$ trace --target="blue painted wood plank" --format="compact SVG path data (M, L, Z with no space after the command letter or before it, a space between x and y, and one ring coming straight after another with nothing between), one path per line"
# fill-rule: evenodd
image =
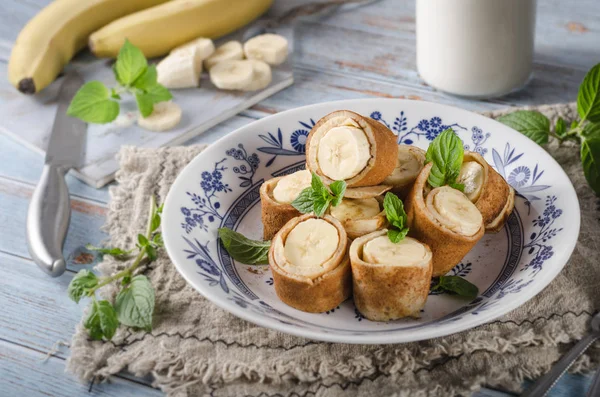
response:
M45 354L17 346L0 340L0 391L0 395L13 397L26 396L51 396L55 397L92 396L164 396L161 391L126 379L118 378L113 378L110 383L105 383L90 385L81 383L72 377L65 374L65 361L54 357L43 362Z

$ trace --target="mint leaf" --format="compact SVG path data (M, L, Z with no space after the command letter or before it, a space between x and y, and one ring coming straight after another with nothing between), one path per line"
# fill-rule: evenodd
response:
M220 239L224 247L232 258L242 263L250 265L259 264L268 264L268 253L271 243L270 241L251 240L243 235L228 228L220 228L218 231Z
M600 64L597 64L587 73L579 88L577 103L577 108L582 122L586 120L593 122L600 122Z
M383 207L390 226L387 234L389 239L394 243L397 243L404 239L409 230L407 223L408 223L407 215L402 202L396 195L390 192L387 192L384 198Z
M319 192L320 195L323 191L326 191L326 187L319 176L317 174L313 172L312 175L311 183L311 187L315 192Z
M157 72L156 65L149 65L144 71L133 83L134 87L139 89L144 90L157 84Z
M149 331L152 329L152 319L155 302L155 295L153 287L147 277L143 275L137 275L132 278L130 284L118 293L115 302L115 307L118 318L121 323L127 326L139 328Z
M73 302L79 303L82 296L87 293L88 290L94 287L98 284L98 280L95 274L88 270L80 270L74 277L71 281L68 287L68 295Z
M87 316L84 321L84 327L88 329L91 337L96 340L102 340L103 337L109 341L114 335L119 325L119 321L114 308L108 301L104 300L99 301L93 300L91 308Z
M333 198L325 198L321 197L313 201L313 210L316 216L318 217L322 217L331 203L332 199Z
M90 244L86 244L85 248L90 251L96 252L103 256L104 255L109 255L115 258L120 260L124 260L128 258L133 251L134 250L124 250L120 248L113 248L97 247Z
M567 131L566 123L562 117L559 117L556 122L555 127L555 131L556 135L560 137L564 137Z
M332 207L333 206L338 206L341 202L344 196L347 186L346 182L342 180L341 180L331 183L329 187L334 196L331 202Z
M78 118L86 122L104 124L112 121L119 115L119 104L110 99L110 91L104 84L98 81L92 81L83 85L78 91L72 100L67 111L67 115Z
M437 285L432 288L436 290L441 289L448 292L452 293L468 298L473 299L477 297L479 293L478 287L465 279L461 277L457 276L440 276L439 280Z
M600 195L600 125L594 124L587 124L582 135L582 139L580 153L584 174L588 183L597 195Z
M126 39L118 54L114 69L115 77L120 84L127 87L132 85L141 75L145 73L148 66L147 61L141 50L132 44Z
M139 110L143 117L146 117L153 113L154 104L165 101L172 100L172 95L163 85L157 84L148 88L144 91L135 93L136 102Z
M455 182L460 172L464 154L464 150L463 143L453 130L449 128L442 132L432 141L427 150L426 155L426 163L432 162L433 163L428 180L429 184L434 188L450 184Z
M548 138L550 130L550 122L547 117L539 112L535 111L520 110L497 118L498 121L514 129L528 137L535 142L541 145L548 143Z
M453 188L462 192L464 192L465 185L460 183L450 183L449 186Z
M312 188L308 187L303 189L296 199L290 204L301 213L309 213L313 211Z

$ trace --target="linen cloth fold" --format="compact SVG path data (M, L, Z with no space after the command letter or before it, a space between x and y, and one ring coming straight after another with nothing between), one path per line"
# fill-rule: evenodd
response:
M525 378L535 378L548 371L554 361L589 330L589 320L600 304L600 267L597 256L600 248L600 201L588 186L583 176L578 150L568 143L560 145L553 141L547 149L566 171L577 191L581 208L581 231L576 248L568 264L552 283L532 300L499 319L465 332L422 342L390 345L354 345L319 342L288 335L248 323L217 307L205 299L183 280L165 253L143 271L150 279L157 292L153 332L135 332L121 326L111 342L92 341L80 323L72 340L68 370L84 380L105 379L125 369L138 376L153 375L154 385L172 396L325 396L442 396L467 395L485 385L518 392ZM110 245L122 247L134 246L137 234L145 227L148 198L154 194L162 201L179 173L205 146L153 149L126 147L120 153L121 168L117 175L118 185L111 187L111 200L105 228L110 235ZM536 107L554 122L560 115L569 124L577 115L574 103ZM571 367L575 372L593 369L600 360L600 348L593 347ZM124 265L107 257L96 269L103 275L111 275ZM116 288L109 286L100 291L107 299L115 299ZM492 118L518 109L513 109L485 114Z

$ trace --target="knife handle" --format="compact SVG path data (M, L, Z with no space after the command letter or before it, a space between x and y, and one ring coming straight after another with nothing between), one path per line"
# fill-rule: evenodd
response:
M65 180L65 174L69 169L45 163L40 180L34 191L29 205L27 219L27 237L29 253L34 261L44 271L52 277L58 277L64 273L66 266L62 251L70 219L70 199L68 190Z

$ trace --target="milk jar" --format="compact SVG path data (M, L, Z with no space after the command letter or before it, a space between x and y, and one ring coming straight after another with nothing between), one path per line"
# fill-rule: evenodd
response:
M481 98L499 96L520 88L528 81L532 71L536 6L536 0L416 0L416 28L417 68L422 79L431 86L445 92L461 96Z

